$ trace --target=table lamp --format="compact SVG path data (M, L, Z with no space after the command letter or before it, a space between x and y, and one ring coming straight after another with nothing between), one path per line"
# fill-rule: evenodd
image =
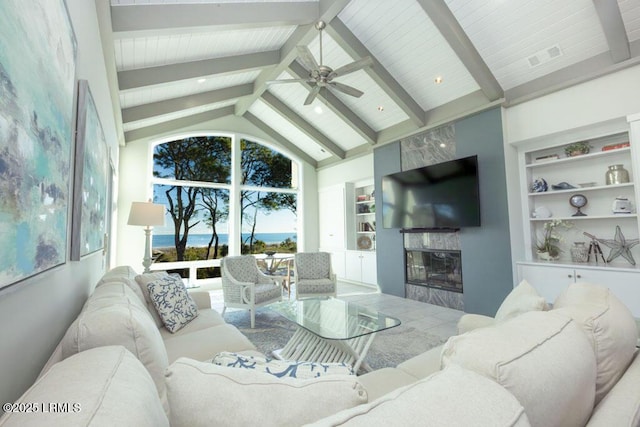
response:
M164 225L165 211L164 205L156 204L149 202L132 202L131 208L128 220L128 225L145 226L145 254L143 259L144 273L150 273L150 265L152 264L150 242L152 227Z

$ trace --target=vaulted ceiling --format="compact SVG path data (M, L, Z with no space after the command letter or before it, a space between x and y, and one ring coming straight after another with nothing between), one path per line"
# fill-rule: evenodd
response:
M640 0L216 0L109 0L100 6L101 22L107 22L105 56L117 73L112 79L112 89L121 113L121 127L125 142L157 137L217 118L241 116L267 134L273 141L317 167L371 151L373 147L495 105L512 105L640 62ZM358 98L324 88L310 105L303 105L312 87L308 83L270 84L276 79L307 79L308 73L298 57L298 46L307 46L319 62L319 34L314 24L320 20L328 23L322 37L323 63L333 69L370 55L373 65L335 79L365 93Z

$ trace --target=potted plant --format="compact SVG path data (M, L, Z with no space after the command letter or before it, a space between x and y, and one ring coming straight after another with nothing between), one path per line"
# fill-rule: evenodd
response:
M589 142L585 141L576 142L568 145L564 148L566 156L575 156L579 155L588 154L590 151L591 146L590 146Z
M557 260L559 257L562 251L559 245L562 240L562 238L555 229L560 228L571 228L572 223L556 219L546 222L543 227L544 229L542 240L538 242L536 246L538 257L543 260Z

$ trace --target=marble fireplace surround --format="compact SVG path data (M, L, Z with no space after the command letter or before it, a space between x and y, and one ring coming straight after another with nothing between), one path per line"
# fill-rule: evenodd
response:
M406 138L400 141L401 165L403 171L456 159L455 128L453 124L448 124L430 130L423 133ZM451 250L460 251L461 247L458 233L404 233L404 250ZM450 291L407 283L405 279L405 294L406 298L460 310L464 310L463 293Z

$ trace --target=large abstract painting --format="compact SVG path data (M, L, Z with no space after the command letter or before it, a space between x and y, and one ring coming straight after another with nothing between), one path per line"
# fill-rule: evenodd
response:
M64 0L1 0L0 5L0 242L0 288L19 281L66 262L68 243L69 194L70 186L75 82L76 42Z
M78 84L78 103L75 163L71 260L79 260L82 256L104 249L104 238L107 231L107 202L110 180L110 168L109 155L103 130L87 80L80 80Z

